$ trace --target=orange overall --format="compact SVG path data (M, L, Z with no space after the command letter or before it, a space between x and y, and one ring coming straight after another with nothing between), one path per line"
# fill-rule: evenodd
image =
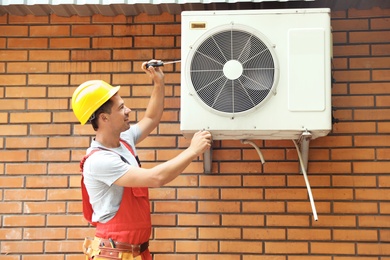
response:
M92 206L89 201L89 197L82 178L81 184L83 199L83 212L84 216L92 225L96 226L96 237L105 240L111 239L116 242L120 242L135 245L140 245L148 241L151 234L151 223L150 206L148 188L124 187L122 198L119 208L115 216L106 223L94 222L91 221L93 211ZM151 260L152 258L148 248L145 251L141 253L142 260ZM134 154L131 148L128 144L125 144L128 149ZM81 169L84 162L86 158L85 157L81 164ZM99 151L97 149L91 152ZM99 260L99 256L95 257ZM87 157L92 154L90 153Z

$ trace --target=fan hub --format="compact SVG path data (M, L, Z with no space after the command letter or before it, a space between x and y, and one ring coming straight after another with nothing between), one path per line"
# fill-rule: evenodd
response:
M231 80L234 80L238 78L242 75L243 71L243 67L241 63L239 61L232 59L225 63L225 64L223 67L223 72L226 77Z

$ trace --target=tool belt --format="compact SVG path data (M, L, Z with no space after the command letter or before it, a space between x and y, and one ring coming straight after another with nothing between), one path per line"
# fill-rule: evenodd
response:
M109 259L136 260L141 260L140 254L146 250L147 250L149 245L149 241L142 244L137 245L120 242L110 239L92 238L88 237L84 239L83 247L83 251L86 256L87 254L88 259Z

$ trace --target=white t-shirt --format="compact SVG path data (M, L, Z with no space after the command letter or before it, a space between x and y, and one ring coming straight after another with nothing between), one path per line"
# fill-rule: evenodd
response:
M113 218L118 210L121 202L124 187L112 184L118 179L124 175L129 169L130 165L138 167L138 164L135 158L127 148L121 143L120 147L114 148L107 148L93 139L90 148L87 149L87 154L99 147L111 150L112 151L100 150L92 154L85 162L84 167L84 183L88 192L93 210L92 221L104 223ZM132 125L130 129L122 133L121 134L121 138L131 145L136 155L135 144L140 136L140 129L138 125ZM123 156L127 161L128 163L124 162L119 155Z

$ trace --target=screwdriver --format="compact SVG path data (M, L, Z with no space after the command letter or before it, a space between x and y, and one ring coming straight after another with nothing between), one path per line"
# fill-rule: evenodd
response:
M174 60L176 61L161 62L163 61L151 62L150 62L146 64L146 68L148 68L149 66L158 67L166 65L164 64L169 64L178 63L182 61L180 60Z

